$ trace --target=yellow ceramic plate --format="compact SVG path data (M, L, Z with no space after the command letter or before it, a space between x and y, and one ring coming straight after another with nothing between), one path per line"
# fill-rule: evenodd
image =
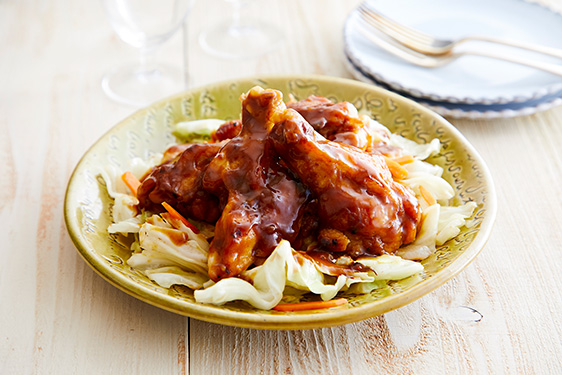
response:
M78 164L69 182L65 202L65 218L69 233L79 252L92 268L107 280L130 295L164 309L206 321L236 326L273 329L302 329L340 325L382 314L411 302L446 282L470 263L482 249L490 233L496 210L496 199L492 181L487 168L479 155L463 136L445 119L414 102L385 90L354 81L323 76L285 76L244 79L214 84L188 91L161 101L137 112L114 127L89 149ZM478 206L469 228L463 228L459 236L439 248L435 254L423 262L425 269L424 273L363 295L346 295L350 302L347 306L322 310L298 312L259 311L243 302L236 302L221 306L199 304L195 302L191 291L181 288L164 289L125 264L130 254L118 237L111 236L106 232L110 221L111 201L98 171L106 165L113 165L126 172L131 157L146 158L154 152L162 152L168 144L175 141L170 131L176 122L206 118L237 119L241 109L239 96L255 85L281 90L286 99L290 93L300 100L312 94L325 96L335 101L350 101L361 111L370 115L393 131L418 142L426 142L436 137L442 141L442 153L429 161L444 167L444 176L456 189L455 205L472 199Z

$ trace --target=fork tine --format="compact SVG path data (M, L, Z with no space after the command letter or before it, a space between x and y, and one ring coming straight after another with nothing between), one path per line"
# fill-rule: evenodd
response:
M360 7L359 11L361 18L365 26L374 33L381 33L385 35L390 38L394 39L398 42L402 43L409 47L413 43L417 43L417 41L413 40L408 36L405 36L393 28L389 28L389 27L373 18L370 14Z
M437 59L423 54L413 50L390 36L377 28L373 28L371 24L363 18L361 18L363 27L358 28L364 37L371 42L390 53L403 59L413 64L430 68L441 66L446 64L451 60L448 58L443 58Z
M360 5L359 10L363 17L368 17L371 24L380 29L377 25L384 27L388 31L398 34L413 40L419 43L430 44L434 38L418 30L416 30L396 22L383 15L372 8L365 2Z

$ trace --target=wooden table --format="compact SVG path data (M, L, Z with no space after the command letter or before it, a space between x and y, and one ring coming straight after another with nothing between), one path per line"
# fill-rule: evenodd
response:
M383 374L562 373L562 192L562 107L525 117L490 120L451 120L485 158L494 177L499 199L499 212L493 233L484 251L466 270L439 289L401 309L358 323L332 328L302 331L266 331L234 328L211 324L166 312L126 295L102 279L80 258L66 231L63 216L64 191L71 172L85 150L108 129L135 109L109 101L100 88L100 78L107 69L135 58L135 51L119 40L110 28L98 1L5 1L0 2L0 219L0 374ZM229 14L224 2L198 1L189 17L189 67L193 86L231 78L272 73L319 74L350 77L343 64L341 29L346 16L359 1L315 0L256 1L249 10L284 28L287 39L279 49L263 57L241 61L224 61L205 54L196 41L199 30ZM181 65L183 40L180 32L162 47L162 59ZM550 4L561 10L561 2Z

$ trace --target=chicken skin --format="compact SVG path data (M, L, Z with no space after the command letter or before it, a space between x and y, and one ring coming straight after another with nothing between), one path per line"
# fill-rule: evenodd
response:
M204 188L224 200L224 208L215 228L215 235L210 245L208 262L210 278L216 281L226 277L237 276L257 261L266 259L283 238L291 242L297 235L302 208L308 196L307 190L291 176L290 172L280 163L269 139L268 133L286 109L279 91L256 88L249 91L242 99L242 128L239 135L229 140L212 161L206 171L203 181Z
M161 203L166 202L172 206L179 212L186 217L211 223L215 222L220 215L219 199L203 189L201 183L206 168L222 146L222 143L207 143L199 144L195 143L177 146L169 149L165 154L165 159L172 157L175 158L153 168L143 180L137 191L140 207L154 211L162 211Z
M293 110L287 110L284 115L284 119L275 125L270 134L275 150L286 164L317 199L318 215L321 228L336 230L323 232L323 238L332 236L336 241L347 244L345 251L354 258L364 255L376 255L395 252L401 245L414 241L421 213L417 200L412 192L400 184L394 181L383 157L378 155L370 155L354 147L328 140L314 130L303 117ZM349 244L340 237L337 230L350 239Z
M370 119L359 116L357 109L350 102L342 102L334 103L327 98L314 95L302 100L288 103L287 107L295 110L301 114L314 129L326 138L330 140L354 146L366 151L371 151L377 143L386 138L386 134L382 133L379 128L373 126ZM224 123L212 135L212 141L218 141L233 138L240 133L242 125L238 119Z
M217 129L211 133L211 140L214 142L218 142L233 138L237 136L240 132L242 128L242 124L240 120L232 120L224 123Z
M380 139L380 135L372 128L369 120L360 117L355 106L348 102L342 102L334 103L325 97L311 96L305 99L295 102L288 103L287 107L295 110L319 133L324 137L333 141L357 147L364 151L370 149L373 143Z

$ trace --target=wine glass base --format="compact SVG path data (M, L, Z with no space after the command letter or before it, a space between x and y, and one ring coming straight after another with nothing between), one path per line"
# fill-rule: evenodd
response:
M227 21L209 30L202 32L199 36L199 43L206 52L212 55L223 58L232 59L240 59L256 57L272 51L276 48L283 38L283 32L276 27L256 20L249 20L238 26L233 26Z
M145 106L165 97L185 89L184 81L184 73L178 68L166 65L156 65L148 69L141 69L139 65L134 65L125 66L114 69L105 74L101 83L102 88L108 97L118 102L138 107Z

